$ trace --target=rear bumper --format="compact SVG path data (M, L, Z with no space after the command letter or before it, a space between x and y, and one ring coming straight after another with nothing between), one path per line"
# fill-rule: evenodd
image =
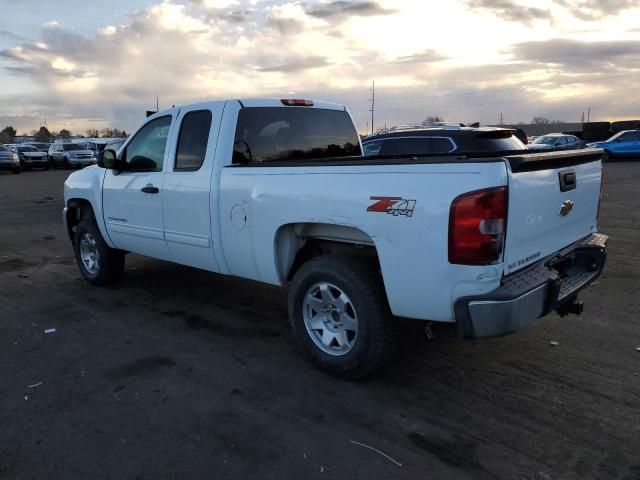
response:
M575 300L578 292L594 281L601 273L605 263L608 237L601 234L593 234L522 271L504 278L501 286L493 292L481 296L460 298L455 304L455 316L464 336L473 338L478 337L500 336L517 331L538 318Z

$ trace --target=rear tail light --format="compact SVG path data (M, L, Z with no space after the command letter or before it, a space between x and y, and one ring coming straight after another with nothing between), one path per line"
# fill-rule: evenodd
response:
M495 263L500 260L503 251L506 228L508 187L498 187L466 193L456 198L452 203L450 211L449 232L449 262L453 264L474 265L485 265Z
M312 100L302 99L281 99L281 101L284 105L289 106L313 106L314 104Z

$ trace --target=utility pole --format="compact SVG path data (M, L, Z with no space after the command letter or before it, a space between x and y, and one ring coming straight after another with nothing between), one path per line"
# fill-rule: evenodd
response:
M588 107L587 116L587 121L589 124L590 120L590 107Z
M585 113L584 111L582 112L581 123L584 124L585 122Z
M500 120L499 124L502 125L504 124L503 118L503 114L501 111L500 116Z
M156 112L159 112L159 100L157 95L156 98Z
M371 110L370 108L371 114L371 132L373 135L374 131L374 120L375 100L375 81L372 81L372 88L371 86L372 95L370 99L371 103Z

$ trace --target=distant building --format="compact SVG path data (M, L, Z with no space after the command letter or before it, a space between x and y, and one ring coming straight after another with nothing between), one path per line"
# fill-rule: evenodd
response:
M18 144L21 143L32 142L34 141L34 137L32 136L17 135L14 139L14 143Z
M529 137L534 136L540 136L552 133L563 133L582 132L583 128L583 123L539 123L537 124L515 124L493 125L492 126L504 128L519 128L525 131L525 132Z

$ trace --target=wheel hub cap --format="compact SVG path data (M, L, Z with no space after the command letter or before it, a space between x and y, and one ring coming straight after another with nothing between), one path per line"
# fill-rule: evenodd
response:
M336 356L345 355L354 347L358 331L358 323L355 309L351 301L344 291L334 285L327 282L321 282L312 286L305 295L303 303L303 317L306 329L314 344L324 352Z
M100 258L95 239L90 233L84 232L80 239L80 258L84 267L90 274L94 274L98 273L100 266Z

